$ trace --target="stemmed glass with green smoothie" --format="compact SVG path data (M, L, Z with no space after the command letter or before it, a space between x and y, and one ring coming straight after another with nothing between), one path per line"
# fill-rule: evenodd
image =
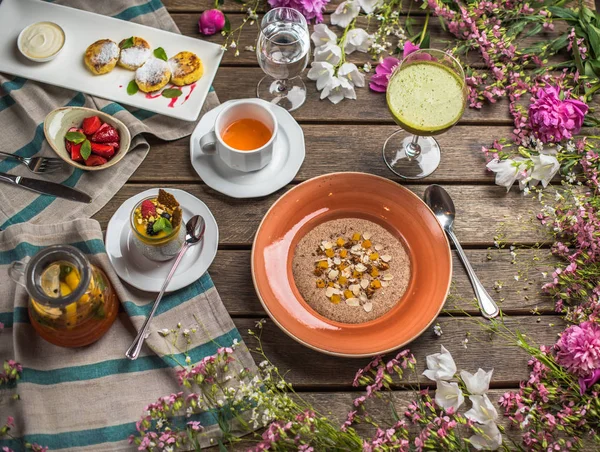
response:
M442 51L431 49L423 49L410 54L399 65L390 78L387 90L387 101L388 107L397 124L403 128L387 138L383 148L384 160L390 169L400 177L408 179L419 179L428 176L438 167L440 160L440 148L433 136L445 132L458 122L462 115L466 106L467 92L464 72L460 64L456 59Z

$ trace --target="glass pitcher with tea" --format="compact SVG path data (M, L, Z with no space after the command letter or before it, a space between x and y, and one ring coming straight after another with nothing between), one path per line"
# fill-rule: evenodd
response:
M118 311L118 299L105 273L97 267L91 264L84 254L76 248L68 245L56 245L45 248L32 257L28 263L14 262L9 269L10 277L25 288L29 295L28 310L31 324L41 337L53 344L65 347L78 347L88 345L98 340L109 328L116 318Z

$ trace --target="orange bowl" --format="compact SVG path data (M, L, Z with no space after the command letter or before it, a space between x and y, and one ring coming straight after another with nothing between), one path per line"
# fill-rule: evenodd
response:
M369 174L348 172L329 174L311 179L293 188L276 201L267 213L259 227L254 241L251 258L253 281L260 300L272 320L289 336L310 348L332 355L348 357L364 357L392 351L412 341L425 331L441 311L450 287L452 271L451 253L446 235L432 212L420 198L405 188L387 179ZM300 239L317 225L330 220L349 217L361 218L376 222L402 241L411 261L411 277L405 294L391 310L379 318L360 324L345 324L327 319L313 310L301 296L295 284L292 272L293 253Z

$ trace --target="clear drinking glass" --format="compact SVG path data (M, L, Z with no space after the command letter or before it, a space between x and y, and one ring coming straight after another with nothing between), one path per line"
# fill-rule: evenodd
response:
M443 51L431 49L424 49L414 52L403 59L390 78L386 95L388 107L397 124L403 129L392 134L386 141L383 148L383 158L388 167L397 175L406 179L419 179L428 176L438 167L440 160L440 146L433 136L445 132L458 122L466 108L467 92L464 71L457 60Z
M270 10L263 18L256 48L259 65L267 75L259 83L257 87L257 97L276 104L289 111L293 111L302 105L306 98L306 86L299 76L307 66L309 57L310 39L306 18L299 12L291 8L282 7Z

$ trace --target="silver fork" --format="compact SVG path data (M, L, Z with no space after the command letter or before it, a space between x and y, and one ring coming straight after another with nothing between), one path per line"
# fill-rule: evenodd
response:
M15 159L28 168L32 172L38 174L46 173L50 173L58 170L63 166L65 162L63 160L56 158L39 157L27 158L0 151L0 155Z

